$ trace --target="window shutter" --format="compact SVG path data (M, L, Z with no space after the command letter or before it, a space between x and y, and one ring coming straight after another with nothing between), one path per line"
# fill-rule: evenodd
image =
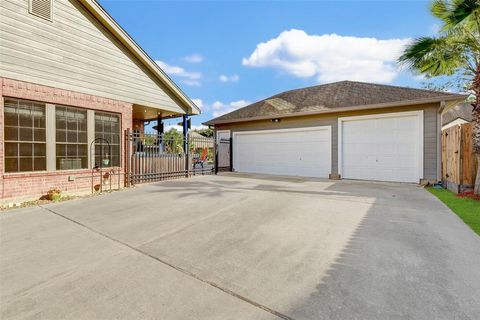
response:
M52 20L53 12L53 0L30 0L29 10L31 14L35 15L42 18L50 21Z

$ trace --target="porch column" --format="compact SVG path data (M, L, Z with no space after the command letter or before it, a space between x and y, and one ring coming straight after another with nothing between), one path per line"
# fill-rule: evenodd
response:
M159 149L159 153L163 153L163 144L162 146L163 141L162 140L164 132L164 128L161 115L157 115L157 137L158 141L157 142Z
M188 154L188 114L185 114L182 116L183 120L183 129L184 141L183 145L184 153Z
M161 115L158 115L157 118L157 130L158 134L163 134L164 132L164 130L163 126L162 119Z

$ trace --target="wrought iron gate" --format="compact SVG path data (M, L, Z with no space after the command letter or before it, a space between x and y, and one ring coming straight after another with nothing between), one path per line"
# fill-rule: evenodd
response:
M125 133L125 183L127 187L135 184L188 177L195 175L202 174L202 175L215 173L216 144L214 138L203 137L197 134L189 134L188 138L184 138L182 133L177 131L171 131L163 134L138 132L127 129Z

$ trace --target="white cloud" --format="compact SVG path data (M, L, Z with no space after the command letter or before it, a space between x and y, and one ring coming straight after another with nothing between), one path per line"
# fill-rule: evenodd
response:
M211 107L212 107L214 117L218 117L222 115L233 111L248 105L252 103L251 102L246 100L237 100L239 101L234 101L229 103L225 103L218 101L214 102Z
M184 57L184 60L190 63L198 63L203 62L204 59L202 55L195 53L188 56Z
M242 65L254 67L270 67L277 68L295 76L304 78L316 76L318 82L329 82L343 80L351 80L390 83L400 72L396 65L396 60L405 45L409 43L410 39L395 39L379 40L375 38L364 38L348 36L342 36L335 34L309 35L302 30L292 29L281 33L277 38L258 44L253 52L249 57L242 60Z
M236 74L230 75L230 76L222 74L222 75L219 76L219 80L222 82L238 82L239 80L239 76Z
M183 68L178 66L171 65L159 60L154 61L169 75L179 78L182 83L192 86L200 86L201 82L202 74L198 72L192 72L188 71Z

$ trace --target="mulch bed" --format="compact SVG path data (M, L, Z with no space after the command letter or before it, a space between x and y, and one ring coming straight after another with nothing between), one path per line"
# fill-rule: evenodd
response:
M480 201L480 195L475 195L473 191L469 191L471 192L466 192L458 194L457 197L464 198L469 198L475 200Z

